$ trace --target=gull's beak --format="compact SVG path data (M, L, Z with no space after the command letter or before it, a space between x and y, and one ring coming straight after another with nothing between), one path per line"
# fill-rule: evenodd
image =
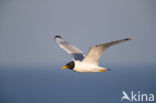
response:
M67 66L62 66L61 69L69 68Z

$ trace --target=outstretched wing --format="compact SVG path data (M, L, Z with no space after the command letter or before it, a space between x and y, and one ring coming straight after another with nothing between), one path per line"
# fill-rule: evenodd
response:
M70 44L66 41L60 36L55 36L54 40L56 41L60 48L64 49L65 51L71 55L74 60L78 60L82 61L84 58L84 56L81 50L80 50L74 46Z
M130 40L131 40L131 38L127 38L125 39L119 40L106 43L97 45L90 47L90 48L87 55L86 56L83 61L84 62L90 63L93 64L98 65L98 61L101 56L105 50L109 47L113 45L120 44L118 43L124 42Z

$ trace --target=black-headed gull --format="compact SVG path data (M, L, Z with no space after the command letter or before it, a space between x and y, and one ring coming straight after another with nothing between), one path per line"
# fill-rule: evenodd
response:
M66 41L60 36L55 36L54 40L56 41L60 48L61 47L63 49L72 56L73 59L74 60L68 63L64 66L61 68L63 69L67 68L72 70L76 72L106 72L106 70L110 70L111 69L107 69L103 67L98 66L98 61L101 56L106 49L113 45L120 44L118 43L124 42L130 40L131 40L131 38L127 38L120 40L110 42L102 44L100 44L90 47L90 48L87 55L85 56L84 57L83 52L76 47L72 45Z

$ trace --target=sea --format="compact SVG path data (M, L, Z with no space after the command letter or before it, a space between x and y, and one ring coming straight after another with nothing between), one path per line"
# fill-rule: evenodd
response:
M140 101L134 102L126 100L120 100L123 96L123 91L127 93L129 97L132 90L136 95L147 94L148 97L150 93L156 96L156 64L144 65L146 64L138 65L131 65L133 64L125 65L112 65L108 67L113 70L99 73L80 73L74 72L70 70L61 70L61 65L56 65L40 66L0 66L0 103L156 103L156 100L152 102L148 101Z

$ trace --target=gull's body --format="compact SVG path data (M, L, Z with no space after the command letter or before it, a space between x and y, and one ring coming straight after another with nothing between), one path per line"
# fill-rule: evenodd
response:
M101 67L97 65L83 62L79 61L74 61L75 63L75 67L73 69L74 71L79 72L105 72L106 70L106 68Z
M103 67L98 66L98 61L103 53L106 49L113 45L120 44L118 43L124 42L132 39L130 38L128 38L120 40L110 42L102 44L100 44L90 47L90 48L87 55L85 56L84 57L83 52L74 46L70 44L66 41L60 36L55 36L55 39L58 45L68 53L72 56L73 60L74 61L69 62L69 63L62 67L62 69L67 68L68 68L76 72L106 72L106 70L110 70L111 69L107 69Z

